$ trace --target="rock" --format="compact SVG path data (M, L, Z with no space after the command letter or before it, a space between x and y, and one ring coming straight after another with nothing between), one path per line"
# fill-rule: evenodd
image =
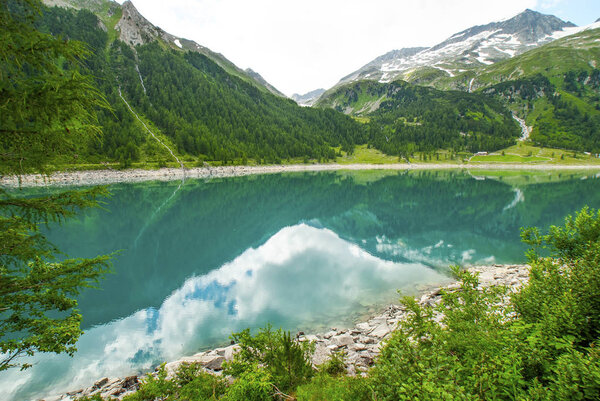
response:
M94 388L99 389L103 387L109 382L109 378L108 377L104 377L96 382L95 383L93 387Z
M319 341L319 338L315 335L305 335L302 341L317 342Z
M240 350L240 346L238 345L230 345L223 350L225 350L223 355L222 355L225 359L225 361L231 361L236 353Z
M334 336L338 334L337 331L333 330L328 332L323 335L323 338L328 339L329 339Z
M330 351L337 351L340 347L336 344L330 344L325 347Z
M372 337L366 336L360 336L359 338L359 342L366 344L371 344L375 343L376 340Z
M354 344L354 338L351 336L347 334L344 334L333 337L332 340L337 346L342 347L350 345L350 344Z
M201 358L199 362L207 369L215 371L218 371L222 369L222 365L225 360L225 356L215 355L206 355Z
M374 362L374 360L371 356L367 355L361 355L358 363L361 365L368 367L372 366Z
M354 351L359 351L366 350L367 348L366 344L360 343L349 344L348 348Z
M380 339L384 337L389 334L391 330L387 323L385 321L381 323L370 332L369 335Z
M357 329L363 332L367 332L371 330L372 328L368 323L364 322L362 323L360 323L355 326Z
M320 365L328 360L330 356L331 352L331 350L323 343L318 343L315 348L315 352L312 359L313 364L317 366Z

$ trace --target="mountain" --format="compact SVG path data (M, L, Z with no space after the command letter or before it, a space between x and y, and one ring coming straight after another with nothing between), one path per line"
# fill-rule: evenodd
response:
M258 73L249 68L248 67L245 71L246 74L260 84L265 87L272 93L279 96L283 97L287 97L286 96L269 83Z
M411 141L419 150L428 144L452 143L452 136L441 142L435 142L434 128L419 132L426 124L440 124L436 115L431 113L431 105L442 104L449 105L448 99L464 104L454 113L455 119L468 121L474 116L478 116L476 122L471 122L472 132L479 136L489 128L485 122L497 120L485 113L489 109L505 116L508 111L524 120L531 130L530 141L541 146L600 153L600 45L600 22L584 27L568 27L553 35L555 40L508 59L460 73L453 77L446 77L445 84L463 91L455 90L420 92L416 89L407 90L413 85L399 80L388 83L366 80L344 84L328 91L319 98L318 106L333 108L368 121L370 142L379 149L394 154L410 148ZM483 116L469 97L464 97L458 94L475 95L483 105L492 99L496 102L485 108ZM491 149L502 142L486 142L486 151ZM453 111L439 107L438 113L452 115ZM457 132L451 123L443 123L447 130ZM383 131L385 141L380 139ZM414 96L411 91L421 94ZM421 124L414 126L415 121Z
M543 146L600 153L600 45L600 21L586 27L574 29L575 33L515 57L484 68L476 72L470 79L471 85L482 93L496 98L502 101L532 128L530 139L537 144ZM464 83L469 77L456 77Z
M486 95L456 91L443 91L398 80L388 83L365 80L347 84L330 92L318 102L321 107L329 107L345 113L361 117L367 128L370 145L389 155L409 156L415 152L432 152L438 149L449 149L454 153L465 150L470 152L495 150L512 145L520 131L509 110L502 102Z
M587 26L567 28L553 36L557 39L550 43L540 46L513 58L509 59L471 71L461 73L455 77L453 86L474 90L503 82L541 74L553 80L562 81L564 76L568 71L583 70L591 70L600 66L600 47L598 43L600 39L600 21Z
M187 163L202 165L205 160L224 164L277 163L287 159L314 160L329 160L336 157L336 148L350 149L356 144L365 143L364 129L359 123L337 111L299 107L293 100L275 95L259 82L263 78L251 71L242 73L216 54L190 41L175 37L152 25L127 1L120 8L110 1L88 0L77 4L90 5L96 14L85 8L78 9L54 7L42 9L42 14L36 23L39 30L69 40L78 40L87 44L91 52L80 68L82 73L95 77L98 88L110 104L112 110L97 110L103 136L66 155L57 164L118 161L125 167L136 161L163 165L173 157L153 136L157 137Z
M430 84L441 78L453 77L461 72L487 65L515 56L542 44L547 43L564 34L564 29L576 26L569 22L565 22L554 16L546 15L528 9L510 19L472 27L453 35L444 41L430 48L412 48L393 51L377 58L353 73L341 79L336 86L364 79L376 80L380 82L390 82L396 79L402 79L410 82Z
M257 73L242 70L222 55L211 50L191 40L174 36L149 22L135 7L131 1L127 0L121 5L111 0L42 0L48 6L56 6L66 8L72 8L77 10L84 9L91 11L98 16L107 31L114 31L116 36L122 41L133 47L158 41L170 48L198 52L208 57L226 71L256 86L261 90L268 91L279 96L286 97L280 92L267 82Z
M427 50L427 47L415 47L411 48L405 48L398 50L393 50L383 55L378 57L356 71L342 78L338 84L366 79L378 80L381 75L382 66L395 61L410 58L423 51Z
M292 95L292 99L302 106L312 106L326 90L322 88L318 89L314 90L302 95L296 93Z

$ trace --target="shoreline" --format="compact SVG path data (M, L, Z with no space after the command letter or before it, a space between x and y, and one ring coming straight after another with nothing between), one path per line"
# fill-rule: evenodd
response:
M384 342L408 313L403 306L396 304L389 304L377 314L347 329L332 328L326 333L306 334L300 331L296 335L297 341L312 341L315 345L315 352L312 359L313 365L319 365L326 361L334 351L342 351L346 353L345 360L348 374L352 375L363 374L372 366ZM41 399L44 401L64 401L86 396L100 395L104 399L120 399L135 392L139 389L140 382L148 373L144 373L121 378L110 378L106 377L98 379L89 387ZM504 285L515 291L529 280L529 266L524 264L469 266L468 271L479 273L480 288L495 285ZM200 363L206 371L213 374L221 374L222 364L231 360L238 348L235 344L222 348L218 348L183 357L175 361L168 362L165 366L168 373L168 377L172 377L177 368L183 363ZM460 287L455 279L449 284L423 291L417 298L419 304L432 306L440 302L442 289L451 291ZM156 371L149 373L156 375Z
M304 172L374 170L393 170L400 171L423 170L485 170L508 171L520 170L525 171L581 171L585 170L596 171L600 170L600 165L576 165L522 164L509 163L505 164L495 163L461 164L413 164L309 164L287 165L241 166L197 167L183 170L179 168L165 168L154 170L133 169L119 170L108 169L104 170L87 170L60 172L56 172L48 176L34 174L0 177L0 186L10 188L24 187L104 185L116 183L133 183L149 181L172 181L184 179L204 179L293 172Z

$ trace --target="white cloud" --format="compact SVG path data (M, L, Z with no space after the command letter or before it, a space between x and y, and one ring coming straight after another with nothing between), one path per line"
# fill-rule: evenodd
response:
M223 54L241 68L253 68L284 93L305 92L320 87L329 88L342 77L382 54L394 49L405 47L433 45L468 27L510 17L537 4L538 0L505 0L497 2L474 0L373 0L368 2L356 0L312 0L292 1L270 0L133 0L139 11L153 23L173 34L194 40L203 45Z

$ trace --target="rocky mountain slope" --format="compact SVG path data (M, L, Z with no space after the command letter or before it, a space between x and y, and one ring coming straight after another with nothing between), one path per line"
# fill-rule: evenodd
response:
M302 106L312 106L325 91L322 87L318 89L314 90L302 95L296 93L292 95L292 99Z
M121 5L111 0L42 0L46 5L66 8L83 9L89 10L99 17L107 30L114 30L119 39L133 47L158 41L171 48L197 52L208 57L229 73L242 79L254 85L263 91L267 91L281 97L286 97L273 86L266 81L257 73L249 69L245 71L235 65L221 54L199 44L194 41L172 35L149 21L138 11L130 0L126 1Z
M336 86L365 79L387 82L399 79L417 83L431 83L440 78L453 77L462 72L474 69L513 57L569 33L566 29L576 26L572 23L563 21L556 17L529 10L525 11L510 19L473 27L457 33L444 41L430 48L411 48L392 51L374 60L353 73L341 79Z
M436 129L429 124L438 122L444 110L438 106L435 113L429 113L431 103L442 101L450 96L458 102L459 108L455 118L473 123L471 135L482 135L488 127L485 118L487 110L477 110L474 103L465 103L469 98L463 95L476 95L482 104L493 98L497 101L495 108L500 113L503 106L522 122L531 133L529 140L540 146L569 149L594 153L600 152L600 56L600 22L584 27L567 27L551 35L552 41L505 60L458 73L454 77L447 76L437 81L435 86L459 89L452 91L426 92L427 101L423 102L423 96L406 95L398 96L399 88L412 88L407 93L418 93L418 85L397 80L389 83L364 80L345 84L327 91L319 100L318 106L334 108L345 113L369 119L372 145L389 154L408 152L414 142L420 150L426 143L438 147L447 145L452 138L439 142L434 142ZM448 122L443 124L440 131L456 129ZM484 150L492 149L494 144L486 141ZM497 139L498 130L493 128L492 132ZM450 116L454 112L447 110L446 114ZM427 126L427 132L420 132ZM466 135L464 139L473 138Z
M364 143L364 131L358 123L337 111L300 107L290 99L273 94L261 76L251 71L242 71L214 53L192 42L174 36L151 24L128 1L119 7L110 1L88 0L95 13L85 8L77 10L59 7L43 8L37 25L39 30L66 39L86 42L91 54L81 65L82 73L96 78L96 85L110 104L112 110L98 110L99 122L102 128L102 137L74 150L72 155L63 154L56 164L119 162L123 168L137 162L163 167L175 159L193 165L204 165L205 161L222 164L279 163L285 159L298 158L302 160L329 160L335 157L337 147L349 148L358 143ZM89 4L85 1L76 4Z

